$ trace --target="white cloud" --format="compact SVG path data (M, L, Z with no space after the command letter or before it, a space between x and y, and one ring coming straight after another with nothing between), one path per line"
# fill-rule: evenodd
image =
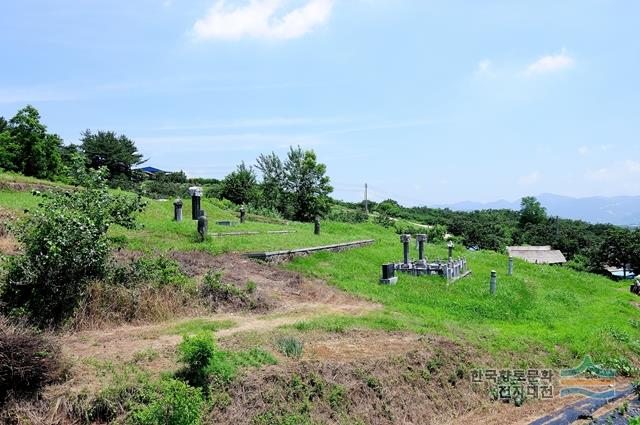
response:
M223 40L236 40L244 38L291 39L300 37L308 33L318 26L324 24L330 17L335 0L309 0L304 4L296 8L287 7L289 2L285 0L251 0L243 6L227 7L225 0L217 0L205 17L197 21L193 27L193 34L195 38L202 40L218 39Z
M545 56L530 64L526 69L525 74L532 75L544 74L563 70L572 67L574 63L574 59L566 53L564 49L558 54Z
M633 183L637 178L637 174L640 173L640 161L628 160L622 162L616 162L608 166L593 170L587 170L586 176L587 180L595 182L605 182L622 186L627 183Z
M638 161L629 160L625 161L625 167L628 172L633 173L640 173L640 162Z
M590 152L590 148L587 146L582 146L578 148L578 152L581 156L585 156L589 154Z
M530 185L534 184L539 181L540 177L540 173L536 171L524 176L521 176L518 180L519 183L525 185Z
M492 67L492 63L489 59L484 59L478 63L477 69L477 73L480 74L486 74L490 73Z
M595 170L587 170L587 179L596 182L606 182L611 181L614 177L610 169L605 167Z

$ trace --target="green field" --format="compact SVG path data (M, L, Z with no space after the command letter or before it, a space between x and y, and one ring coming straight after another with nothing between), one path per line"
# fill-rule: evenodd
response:
M214 237L204 243L196 243L195 221L190 220L190 205L186 202L183 223L172 223L173 207L171 201L151 201L140 219L141 229L133 231L117 228L112 229L112 235L131 249L151 251L205 249L213 253L260 251L297 248L370 238L377 240L373 246L340 253L322 253L295 260L286 267L323 280L344 290L384 305L384 309L363 318L329 316L295 326L302 330L317 328L331 330L359 327L412 330L417 332L441 334L474 347L482 354L483 362L498 365L572 366L586 354L591 354L597 362L611 363L622 357L636 363L640 352L640 309L631 303L637 298L628 292L627 283L616 283L602 277L553 266L539 266L516 261L514 277L506 277L507 256L487 251L471 253L457 246L455 256L467 256L473 275L450 285L440 278L401 276L397 286L382 286L377 283L382 263L401 260L401 243L393 231L372 223L352 224L324 222L321 236L313 236L313 225L303 223L275 224L252 222L232 227L213 225L216 220L237 220L236 212L222 208L218 201L204 200L203 205L209 216L210 232L292 230L293 234ZM36 207L38 199L27 192L13 192L0 190L0 207L17 211ZM493 297L487 292L490 270L498 271L498 293ZM446 258L446 246L428 245L428 258Z

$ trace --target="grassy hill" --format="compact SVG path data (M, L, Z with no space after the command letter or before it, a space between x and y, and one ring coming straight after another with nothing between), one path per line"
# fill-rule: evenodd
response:
M205 199L203 205L209 216L211 232L288 230L296 233L214 237L204 243L195 242L195 222L190 220L190 204L185 202L184 221L178 224L171 220L173 209L172 202L151 200L140 218L142 229L131 231L115 227L111 234L130 250L171 251L205 250L212 253L262 251L299 248L369 238L377 240L373 246L340 253L323 253L296 259L285 267L328 282L343 290L384 305L384 309L364 317L330 316L298 324L297 329L342 329L364 327L387 329L407 329L421 333L436 333L470 344L488 354L499 364L518 362L524 365L570 366L587 354L602 362L609 363L620 357L636 360L640 354L640 311L635 303L636 297L628 292L627 283L616 283L602 277L553 266L538 266L516 260L514 276L506 276L507 257L490 251L469 252L457 246L455 256L467 256L473 275L450 285L440 278L400 276L399 285L390 287L378 285L381 263L401 260L401 247L396 233L372 223L356 224L324 222L321 236L313 235L312 224L295 222L278 224L250 221L240 226L228 227L213 224L218 220L237 220L237 214L218 201ZM10 190L6 186L0 193L0 207L18 212L35 207L38 200L27 191ZM490 270L498 270L498 292L494 297L487 292ZM446 246L427 245L428 258L446 258ZM16 179L5 175L4 179L37 185L43 183L33 179Z
M145 267L164 266L147 280L125 284L93 281L68 327L59 329L55 337L68 361L70 379L42 395L42 401L17 403L7 413L49 419L53 408L60 424L98 414L97 421L127 423L126 418L145 405L135 400L136 394L162 393L162 378L180 377L179 345L187 335L215 334L218 346L214 350L217 368L210 371L209 401L199 408L205 423L263 424L368 423L392 424L404 417L407 423L464 423L478 417L495 424L535 419L556 409L562 402L527 401L527 408L519 410L512 404L491 402L488 388L469 385L470 368L561 368L577 366L588 353L598 363L613 367L624 375L635 374L640 363L640 300L629 292L627 284L557 266L532 265L516 259L514 276L506 276L507 256L490 251L470 252L457 245L454 256L466 256L473 274L452 284L438 277L415 277L400 275L397 286L378 285L381 264L401 260L402 246L395 231L370 222L355 224L323 221L321 236L313 235L313 225L251 216L248 222L231 228L214 224L219 220L237 220L237 212L225 202L208 199L202 201L210 221L210 238L202 243L196 242L196 223L192 221L189 201L185 203L183 223L173 223L173 203L149 199L136 230L113 227L109 233L118 249L114 260L127 273L143 272ZM11 220L38 206L39 199L30 190L50 190L51 183L0 173L0 221ZM375 239L374 245L342 252L322 252L279 265L265 265L242 257L239 253L309 247L363 239ZM17 253L15 241L6 232L0 233L0 253ZM444 243L427 245L426 253L429 259L445 258L448 252ZM489 295L490 270L498 271L497 295ZM298 344L299 355L292 358L282 340ZM220 232L261 232L242 236L215 236ZM8 321L0 315L0 335ZM286 230L294 233L266 234L275 230ZM417 257L416 246L411 246L411 257Z

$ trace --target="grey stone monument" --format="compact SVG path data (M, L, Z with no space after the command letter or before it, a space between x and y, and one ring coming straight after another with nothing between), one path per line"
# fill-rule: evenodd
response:
M388 264L382 264L382 277L380 280L380 284L391 285L397 284L398 278L395 274L395 265L392 263Z
M416 239L418 246L418 255L419 259L418 260L421 265L426 265L426 260L424 252L425 252L425 244L427 240L427 235L425 234L418 234L416 235Z
M182 200L179 198L174 201L173 206L174 204L174 221L178 222L182 222L182 210L183 204Z
M512 276L513 274L513 257L511 256L509 256L508 263L508 276Z
M402 234L404 235L400 235L400 240L403 244L403 265L407 267L408 267L410 263L409 260L409 252L410 248L409 244L411 239L411 235L407 234Z
M496 288L497 274L495 270L493 270L491 271L490 282L490 293L493 295L497 294L496 293Z
M240 223L244 223L245 221L245 217L246 211L244 206L241 206L240 209Z
M320 221L318 217L317 216L314 220L314 234L316 235L320 235Z
M201 199L203 192L202 188L197 186L193 186L188 189L190 195L192 200L192 220L198 220L200 215L201 203Z
M206 240L208 233L208 220L206 214L202 209L201 212L202 214L198 217L197 222L197 227L198 237L200 242L204 242Z

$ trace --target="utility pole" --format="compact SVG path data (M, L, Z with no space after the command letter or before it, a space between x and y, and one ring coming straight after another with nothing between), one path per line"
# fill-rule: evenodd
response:
M368 208L368 186L366 182L365 184L365 194L364 198L365 208L365 213L367 214L369 213Z

